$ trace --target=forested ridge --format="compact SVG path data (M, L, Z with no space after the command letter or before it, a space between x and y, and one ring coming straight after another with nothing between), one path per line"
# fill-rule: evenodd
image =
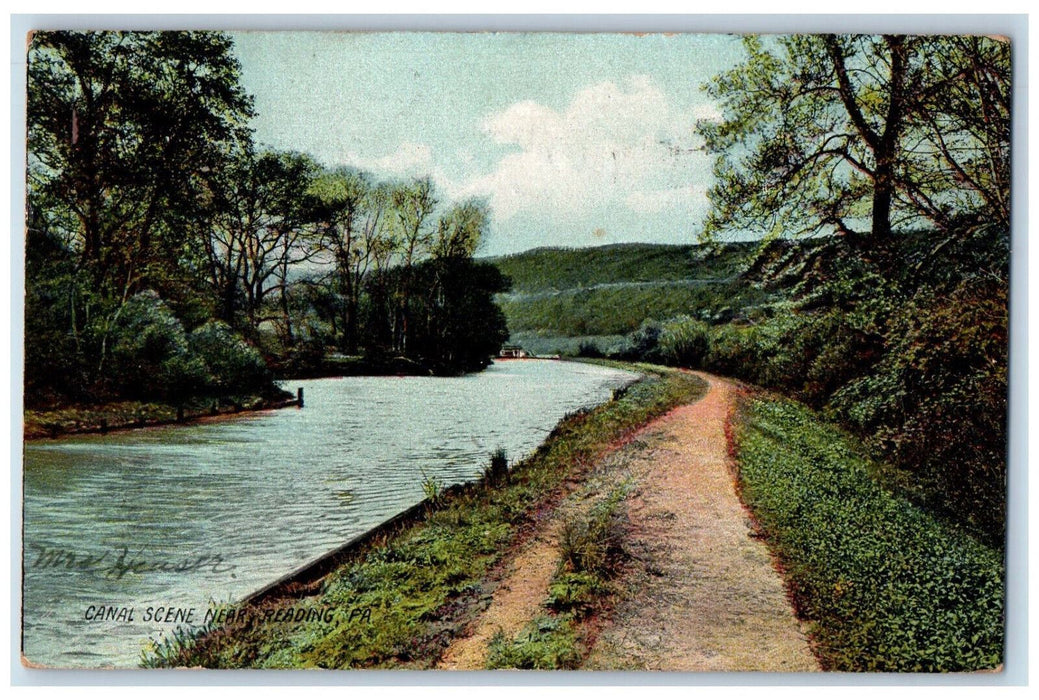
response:
M319 372L324 357L333 351L355 359L358 367L453 373L483 368L505 338L504 320L491 299L507 285L495 268L473 260L488 223L489 211L481 201L444 202L429 178L384 182L351 167L325 168L305 153L273 151L255 143L249 126L254 102L243 89L231 38L215 32L36 32L28 50L25 388L26 406L40 407L131 398L181 403L191 397L273 392L273 374Z

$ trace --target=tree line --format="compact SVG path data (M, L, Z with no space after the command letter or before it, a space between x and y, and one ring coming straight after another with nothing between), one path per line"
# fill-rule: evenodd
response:
M491 296L507 284L495 270L472 260L489 223L489 210L482 201L443 202L428 178L383 182L353 168L324 168L306 154L268 150L254 143L248 124L254 114L252 98L243 90L231 38L216 32L38 32L32 36L28 54L26 308L26 397L28 402L87 401L123 396L171 399L205 392L248 391L269 387L272 370L311 371L329 349L370 358L404 358L414 367L447 373L482 368L508 334Z

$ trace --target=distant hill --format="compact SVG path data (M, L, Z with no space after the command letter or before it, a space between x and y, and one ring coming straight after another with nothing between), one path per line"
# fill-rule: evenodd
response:
M757 243L732 243L719 246L650 244L632 243L580 248L538 248L512 255L488 259L513 280L513 292L529 292L578 288L609 283L679 281L695 278L723 279L738 274L744 261L756 249Z
M707 245L618 244L591 248L541 248L489 260L513 281L511 291L497 298L507 318L512 338L532 352L574 354L581 343L593 343L604 352L616 350L628 341L625 337L648 320L662 321L682 315L694 316L710 322L728 320L770 301L774 297L740 278L757 249L756 242Z

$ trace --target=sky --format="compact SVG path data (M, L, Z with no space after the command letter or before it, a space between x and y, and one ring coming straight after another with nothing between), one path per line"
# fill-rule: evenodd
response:
M742 60L740 39L729 35L540 34L480 33L475 34L306 32L233 32L243 85L255 99L255 140L265 146L308 153L325 166L353 165L384 179L431 175L444 205L473 197L485 199L492 211L491 224L479 254L502 255L541 246L581 246L623 242L695 243L708 203L712 161L695 132L696 120L719 118L718 107L701 88L707 80Z

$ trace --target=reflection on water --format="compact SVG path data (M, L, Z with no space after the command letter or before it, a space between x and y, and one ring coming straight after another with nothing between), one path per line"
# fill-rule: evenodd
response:
M493 450L503 446L513 460L533 450L566 412L605 401L613 389L632 381L633 374L598 367L549 361L499 362L482 373L456 378L408 377L363 377L289 382L288 387L305 386L307 408L243 415L231 421L47 441L26 445L24 477L24 652L30 661L51 666L134 666L147 639L176 625L143 621L159 607L196 608L202 616L210 601L225 602L239 599L421 500L423 474L434 475L446 485L479 477ZM123 619L87 620L101 608L114 619L124 607ZM201 566L216 559L220 566Z

